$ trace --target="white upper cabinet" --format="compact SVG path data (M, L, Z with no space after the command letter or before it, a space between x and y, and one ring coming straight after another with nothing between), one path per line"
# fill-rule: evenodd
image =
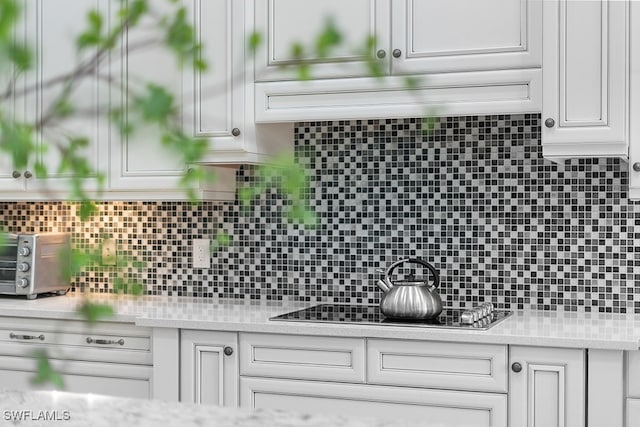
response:
M638 88L640 85L640 51L637 46L640 46L640 25L630 26L630 113L629 117L639 117L640 113L640 91ZM630 120L629 141L629 197L633 199L640 199L640 120ZM640 22L640 4L632 1L629 6L631 23Z
M630 4L626 1L577 1L558 0L543 2L544 19L542 139L544 156L553 158L580 157L628 156L628 101L629 87L628 64L629 34L628 9Z
M393 2L391 54L392 73L414 74L540 67L542 54L540 31L542 2L533 0L403 0Z
M331 1L293 0L256 0L255 18L256 28L266 39L256 58L256 122L267 122L337 119L361 119L423 116L427 110L438 115L489 114L539 111L541 107L542 2L535 0L376 0ZM330 16L344 37L339 47L325 56L314 54L315 42ZM374 38L376 42L369 53L378 61L385 79L372 78L363 53L368 38ZM296 81L296 59L303 59L309 67L310 80ZM295 42L304 45L303 53L297 56L292 53ZM409 89L406 79L408 75L416 77Z
M46 82L65 75L76 65L96 52L89 50L80 58L76 51L75 36L85 29L86 13L92 9L106 11L107 0L92 0L79 3L73 0L26 0L21 3L24 18L17 28L16 39L27 42L33 50L35 59L33 71L18 75L14 82L15 96L13 100L13 118L20 123L48 122L55 104L62 92L64 85L49 86ZM91 144L79 153L86 157L90 166L96 170L101 170L100 159L107 147L108 123L93 114L107 97L106 85L100 84L98 71L80 80L73 87L69 100L78 114L60 123L52 123L36 135L37 146L49 146L48 150L37 154L38 160L47 167L47 176L38 176L32 164L21 170L14 168L5 152L0 160L0 190L9 198L31 198L38 194L49 194L53 192L68 194L70 172L58 170L61 158L56 144L66 145L64 139L67 135L88 138ZM96 189L95 180L88 178L86 189ZM59 18L64 14L64 19Z
M293 54L293 44L300 44L306 47L301 59L310 61L313 65L313 78L353 77L366 75L365 53L357 50L365 48L370 37L376 36L378 44L386 56L390 37L390 0L325 0L321 1L303 0L257 0L255 4L256 10L256 30L266 38L264 47L259 50L256 59L256 81L289 80L297 78L296 72L285 67L301 60ZM319 57L315 51L315 41L331 19L344 38L341 45L324 57Z
M161 132L141 126L129 135L121 135L106 117L111 108L120 108L126 121L136 123L133 93L144 91L147 83L161 85L176 95L183 127L188 134L208 140L209 148L201 163L218 177L215 182L202 184L193 190L204 199L234 200L237 165L262 163L293 146L293 128L291 124L255 126L254 111L253 61L249 56L246 39L253 29L254 0L182 0L195 27L196 41L203 46L202 56L210 66L204 73L179 66L174 55L160 43L149 43L163 36L149 19L124 33L119 45L101 64L99 72L85 78L74 88L72 101L80 113L63 124L76 135L85 136L91 141L85 152L91 166L106 176L106 187L102 195L92 192L98 187L94 179L87 184L90 194L108 200L184 199L188 194L179 188L179 183L192 165L184 164L176 153L168 151L161 142ZM25 18L17 32L17 37L26 39L35 49L37 62L34 71L21 76L16 82L17 90L27 90L27 96L15 97L13 110L18 121L39 120L46 117L61 88L43 85L47 80L68 72L84 58L77 55L75 37L86 29L86 15L95 8L109 18L105 25L113 27L120 2L109 0L86 0L80 8L75 0L28 0L23 3ZM38 180L32 167L17 171L5 155L0 164L0 191L5 199L63 199L68 197L69 176L58 171L58 152L50 149L43 158L50 170L46 179ZM38 141L54 141L66 134L57 126L38 136ZM173 10L169 1L153 0L149 7L160 13Z

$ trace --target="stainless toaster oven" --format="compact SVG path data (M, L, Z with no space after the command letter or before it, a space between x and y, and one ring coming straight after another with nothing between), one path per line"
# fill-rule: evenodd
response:
M35 299L38 294L55 292L60 295L65 294L71 286L65 272L69 265L70 236L66 233L25 233L23 234L3 234L0 238L0 294L11 295L24 295L28 299Z

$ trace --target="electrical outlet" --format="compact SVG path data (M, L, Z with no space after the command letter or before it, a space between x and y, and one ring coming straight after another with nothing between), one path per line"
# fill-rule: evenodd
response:
M211 264L210 257L210 244L211 244L209 239L193 239L192 258L192 264L194 268L210 268Z
M102 242L102 254L101 256L102 260L102 264L108 266L112 266L116 265L117 261L116 252L116 248L117 244L116 239L112 238L105 238Z

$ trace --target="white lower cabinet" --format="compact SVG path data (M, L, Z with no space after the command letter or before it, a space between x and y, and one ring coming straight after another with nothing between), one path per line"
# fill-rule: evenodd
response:
M237 334L230 332L219 332L182 330L180 340L180 394L182 402L212 404L221 406L236 407L238 403L238 376Z
M409 419L418 420L429 420L429 427L445 426L450 427L507 427L507 397L503 394L467 392L442 390L337 383L314 381L301 381L281 379L242 377L240 383L240 407L256 409L278 409L304 413L316 413L368 417L374 417L387 420Z
M300 412L357 416L372 416L384 419L410 419L429 420L429 426L463 426L468 427L507 426L507 347L503 345L482 345L419 341L269 334L241 333L240 338L240 407L259 409L282 409Z
M120 397L152 398L153 358L150 329L129 324L108 322L90 327L84 322L67 320L59 321L48 319L2 317L0 321L0 387L9 387L16 390L43 389L54 389L52 384L35 385L31 383L38 371L37 361L34 357L36 351L45 351L54 370L62 375L65 391L108 395Z
M509 405L509 427L585 427L585 397L586 393L585 364L585 350L516 346L510 346L511 371L510 376Z

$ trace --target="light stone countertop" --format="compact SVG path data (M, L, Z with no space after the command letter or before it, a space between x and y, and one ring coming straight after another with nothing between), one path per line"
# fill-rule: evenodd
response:
M65 296L40 297L32 301L14 297L0 298L0 316L32 317L58 319L78 319L75 309L87 297L94 301L109 303L115 308L116 313L112 321L128 322L147 327L175 328L310 335L431 340L457 342L489 343L603 349L634 350L640 348L640 315L554 312L529 310L517 311L510 317L486 331L405 327L382 325L341 324L269 321L270 317L315 304L295 302L275 302L152 296L137 297L99 294L74 294Z
M398 422L387 421L370 418L354 418L325 415L309 415L270 410L250 410L226 408L210 405L199 405L153 400L130 399L62 392L29 391L25 392L0 390L0 425L13 425L33 427L58 425L68 427L93 427L132 426L145 427L168 426L187 427L198 426L235 427L325 427L329 426L342 427L404 427L419 426L438 427L438 425L413 422L405 420Z

